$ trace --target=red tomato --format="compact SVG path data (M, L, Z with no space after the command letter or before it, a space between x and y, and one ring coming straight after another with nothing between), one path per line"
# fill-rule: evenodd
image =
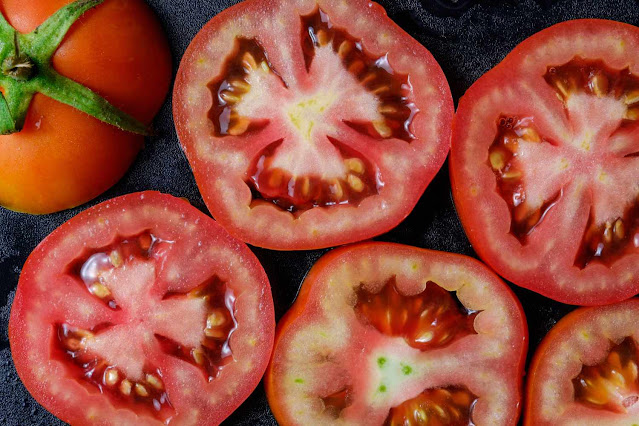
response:
M639 300L633 299L618 304L599 307L581 308L564 317L547 335L537 350L530 366L526 401L525 426L563 425L632 425L638 423L639 395L638 364L639 360L639 328L637 324L639 313Z
M296 302L278 325L274 350L265 381L269 403L278 422L283 425L340 424L380 424L399 425L416 424L443 425L515 425L519 416L523 367L527 344L527 330L521 306L508 287L478 261L462 256L385 243L366 243L335 250L319 260L306 277Z
M520 44L500 64L477 81L461 99L454 125L450 167L455 201L464 227L478 254L501 275L517 284L564 303L587 305L602 304L622 300L639 292L639 128L639 47L639 28L622 23L600 20L577 20L559 24L534 35Z
M22 271L9 321L9 336L13 358L20 378L37 401L61 419L72 424L201 425L218 424L240 405L259 383L271 352L275 325L272 299L267 277L259 262L245 245L231 237L216 223L183 200L154 192L145 192L116 198L85 211L61 226L43 241L29 257Z
M444 161L448 151L453 104L444 74L430 53L390 20L381 6L370 1L247 0L214 17L194 39L182 60L174 91L174 113L177 131L205 201L215 218L237 237L256 246L285 250L321 248L366 239L390 230L408 215Z
M32 213L48 213L76 206L97 196L117 182L127 170L144 143L144 137L119 130L71 107L37 94L33 99L24 129L18 133L0 137L0 204L14 210ZM85 13L71 29L53 57L53 66L60 73L94 90L117 107L146 123L150 123L164 101L171 79L171 59L167 41L162 29L152 11L143 0L106 0L103 4ZM2 12L12 26L24 33L32 31L49 16L73 0L0 0Z

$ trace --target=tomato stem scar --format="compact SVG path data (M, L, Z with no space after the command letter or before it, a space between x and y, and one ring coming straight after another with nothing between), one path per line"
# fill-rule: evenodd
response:
M41 93L57 101L68 105L106 123L125 131L147 136L148 131L145 125L117 108L87 87L57 73L52 67L52 58L71 26L87 11L103 3L104 0L78 0L61 8L31 33L23 34L16 31L0 13L0 86L3 90L0 96L0 134L12 134L22 130L31 101L36 93Z

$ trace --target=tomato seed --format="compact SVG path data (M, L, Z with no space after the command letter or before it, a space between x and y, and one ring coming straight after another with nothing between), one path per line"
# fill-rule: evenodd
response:
M107 286L104 285L99 283L98 283L91 285L89 289L91 293L100 298L103 299L111 296L111 293Z
M135 385L135 390L136 394L142 397L147 397L150 395L149 394L145 386L141 384L137 383Z
M119 379L119 375L117 370L116 370L112 368L105 370L104 379L104 383L109 386L113 386L117 383Z
M129 396L131 393L132 388L132 384L128 379L124 379L120 384L119 389L121 393L127 396Z

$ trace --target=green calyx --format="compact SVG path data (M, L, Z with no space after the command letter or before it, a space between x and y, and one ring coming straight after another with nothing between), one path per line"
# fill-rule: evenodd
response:
M19 132L23 127L31 100L36 93L41 93L59 102L69 105L119 129L142 135L148 135L146 126L129 115L116 108L103 98L88 88L72 80L61 75L54 70L51 63L52 57L72 24L88 10L101 4L104 0L78 0L60 9L41 25L29 34L20 34L12 27L0 13L0 87L4 88L0 96L0 134L9 134Z

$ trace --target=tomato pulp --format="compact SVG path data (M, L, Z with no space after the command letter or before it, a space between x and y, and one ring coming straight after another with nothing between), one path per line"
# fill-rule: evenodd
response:
M445 159L448 152L453 105L446 78L430 53L390 20L380 5L368 1L251 0L240 3L213 18L193 40L182 61L174 90L174 114L177 131L205 201L215 218L237 237L256 246L286 250L320 248L362 240L390 230L408 215Z
M639 421L639 382L638 378L639 352L639 328L636 323L639 312L639 300L633 299L621 303L599 307L582 308L567 315L550 331L538 348L530 367L527 388L527 398L524 425L539 426L563 424L570 425L635 424Z
M602 20L577 20L562 23L537 33L517 46L499 65L478 80L462 98L454 121L450 167L454 198L462 223L477 253L501 275L517 284L564 303L594 305L623 300L639 292L639 127L639 64L636 60L639 28L622 23Z
M117 182L125 173L144 143L142 136L120 130L69 106L37 93L32 99L23 129L18 133L0 136L0 204L13 210L42 214L74 207L96 197ZM104 3L85 13L70 29L52 58L53 68L59 73L86 86L107 99L110 103L148 125L164 101L171 79L171 56L166 38L160 25L149 6L142 0L106 0ZM0 0L0 10L11 26L23 33L31 32L51 15L73 0L35 0L27 2L19 0Z
M278 325L275 346L265 380L269 403L278 422L283 425L304 424L350 424L515 425L519 416L523 367L527 344L527 328L520 304L507 286L479 262L463 256L386 243L366 243L334 250L319 260L306 277L296 302Z
M9 334L12 354L18 374L29 391L39 403L61 419L72 424L217 425L240 405L259 383L270 356L275 328L272 297L267 277L258 261L244 244L228 235L219 225L183 200L154 192L145 192L116 198L85 211L61 226L43 241L29 257L22 271L10 317Z

